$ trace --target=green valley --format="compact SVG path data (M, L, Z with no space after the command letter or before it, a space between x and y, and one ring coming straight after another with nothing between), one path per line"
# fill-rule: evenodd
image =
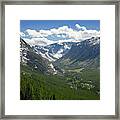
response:
M21 88L20 89L20 99L23 100L98 100L100 99L99 92L99 71L92 71L90 70L86 71L82 71L82 72L78 74L77 72L66 72L64 76L45 74L39 72L39 71L31 69L30 67L21 65L21 79L20 84Z

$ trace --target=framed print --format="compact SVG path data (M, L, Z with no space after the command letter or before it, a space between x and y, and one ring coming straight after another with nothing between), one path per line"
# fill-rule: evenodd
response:
M2 13L1 11L1 54L1 118L6 119L66 119L105 119L119 119L119 59L119 2L117 1L71 1L67 1L8 1L1 2Z

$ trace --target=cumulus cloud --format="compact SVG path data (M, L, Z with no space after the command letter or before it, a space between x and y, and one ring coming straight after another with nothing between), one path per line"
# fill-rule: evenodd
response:
M58 28L54 28L47 30L37 30L39 31L28 29L23 32L20 33L21 37L28 38L32 39L31 40L32 43L35 39L35 42L40 41L50 42L50 44L52 40L50 38L49 40L49 36L53 36L51 35L58 37L60 41L61 40L65 40L66 37L66 40L72 39L75 40L82 40L93 37L100 36L100 31L94 30L90 30L86 29L86 27L85 26L81 26L78 24L77 24L74 26L78 29L76 30L67 26L63 26ZM57 37L56 40L58 40ZM55 40L55 39L53 40L54 42Z
M46 38L35 38L27 39L29 38L24 38L24 40L28 43L30 43L28 44L32 46L37 45L42 45L43 46L48 45L54 43Z
M88 29L85 28L87 27L81 26L78 24L75 25L76 27L77 28L84 31Z

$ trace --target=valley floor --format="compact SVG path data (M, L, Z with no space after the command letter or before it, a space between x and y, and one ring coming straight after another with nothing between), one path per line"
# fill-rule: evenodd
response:
M20 92L20 99L23 100L99 100L100 98L100 73L99 69L90 69L82 70L78 69L72 70L65 70L67 71L63 74L65 75L60 75L44 74L35 70L34 70L27 66L23 65L21 65L21 69Z

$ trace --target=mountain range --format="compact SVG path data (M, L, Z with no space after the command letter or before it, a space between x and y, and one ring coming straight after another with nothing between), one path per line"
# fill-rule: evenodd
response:
M99 57L100 59L100 37L91 37L91 38L84 40L80 41L82 40L67 40L62 40L46 45L41 44L43 45L33 44L29 43L30 39L28 42L28 40L26 41L21 38L20 40L21 42L21 54L22 62L25 64L29 64L27 65L32 66L34 65L34 67L39 69L42 68L41 72L42 70L43 72L45 68L48 68L48 66L55 71L55 68L53 67L57 66L60 68L64 69L65 68L84 68L88 67L93 68L99 68L100 62ZM38 59L40 60L37 60Z
M20 96L22 100L51 100L49 99L56 100L54 99L60 100L64 100L62 99L68 100L70 99L75 100L73 99L93 100L100 99L100 45L100 37L91 37L91 38L83 40L69 40L50 42L52 43L42 45L38 44L33 44L29 43L29 41L23 38L20 38L20 60L21 74L21 81Z

